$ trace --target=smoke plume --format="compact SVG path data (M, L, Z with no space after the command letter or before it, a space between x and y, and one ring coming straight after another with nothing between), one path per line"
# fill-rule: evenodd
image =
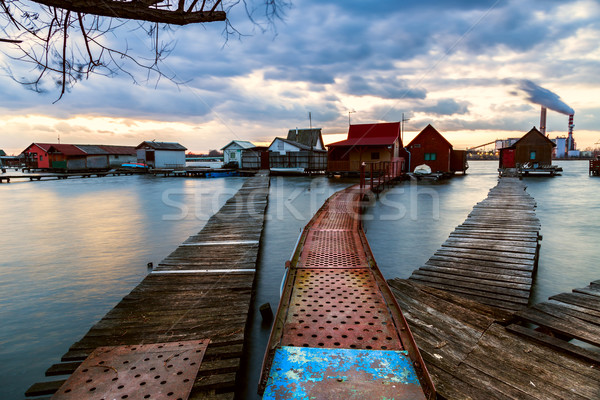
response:
M508 81L508 82L517 84L518 88L526 94L528 100L533 103L538 104L554 111L568 115L574 115L574 110L562 101L558 95L545 88L541 87L529 80L524 79L515 82L513 81Z

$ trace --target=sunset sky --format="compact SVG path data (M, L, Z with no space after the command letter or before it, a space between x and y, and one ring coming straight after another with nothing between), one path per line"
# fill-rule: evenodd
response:
M220 148L236 138L266 145L292 128L309 127L308 112L312 113L312 126L322 128L326 144L344 138L347 131L349 111L352 123L400 121L403 112L407 120L405 143L430 123L458 148L465 148L508 137L519 137L539 124L540 107L531 100L524 81L549 91L575 110L575 136L579 149L600 146L600 101L600 3L595 0L566 1L544 0L422 0L418 1L294 0L281 19L268 26L260 15L265 12L259 0L248 3L258 26L249 20L242 4L228 14L232 25L245 36L225 39L223 22L189 26L162 32L162 41L174 40L175 48L160 67L182 85L166 80L143 82L145 71L135 71L141 82L136 85L126 73L113 77L93 76L76 84L61 100L53 104L59 94L49 81L47 93L40 94L27 90L3 73L0 77L0 149L17 154L32 142L55 142L60 134L61 143L138 145L142 140L177 141L196 153ZM112 38L115 46L132 46L149 58L148 38L131 26ZM548 110L547 130L551 138L567 134L568 115ZM27 75L31 69L0 53L0 62L18 75ZM8 45L0 44L0 50L11 53Z

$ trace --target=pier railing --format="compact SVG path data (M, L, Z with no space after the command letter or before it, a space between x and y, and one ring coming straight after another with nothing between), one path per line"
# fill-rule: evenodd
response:
M381 191L388 184L402 176L403 170L404 159L400 159L392 161L368 162L370 163L363 162L360 167L360 187L362 194L366 191L377 192Z

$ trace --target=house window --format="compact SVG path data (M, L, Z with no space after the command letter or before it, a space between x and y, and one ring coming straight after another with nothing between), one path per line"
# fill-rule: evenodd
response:
M436 153L425 153L425 161L435 161L436 159Z
M531 151L530 154L530 160L535 160L536 158L536 153L535 151Z
M116 155L115 154L114 159L118 159L119 157L120 156Z
M371 160L379 160L380 158L380 153L378 152L372 152L371 155Z
M40 162L41 161L43 160L43 156L41 154L39 157Z
M421 144L414 144L413 147L416 148L421 148Z

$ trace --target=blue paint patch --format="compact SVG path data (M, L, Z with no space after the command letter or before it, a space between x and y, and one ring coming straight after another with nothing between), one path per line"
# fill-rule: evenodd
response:
M425 399L411 360L405 351L309 348L301 347L281 347L276 350L268 382L263 399L309 399L340 398L344 400L355 399Z

